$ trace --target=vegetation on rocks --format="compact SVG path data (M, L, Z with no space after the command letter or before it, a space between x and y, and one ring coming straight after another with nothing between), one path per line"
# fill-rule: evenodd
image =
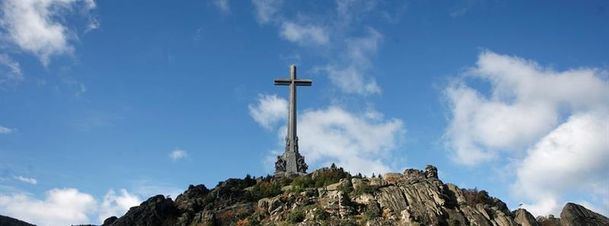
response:
M565 221L576 222L592 222L598 225L609 224L609 220L600 215L574 204L570 205L560 219L533 218L524 208L511 212L501 200L490 196L486 191L475 189L461 189L451 184L444 184L437 176L437 169L430 165L424 170L408 169L401 173L389 173L375 177L354 176L335 166L316 170L310 174L287 177L268 176L255 178L248 175L242 179L233 178L219 183L216 187L210 190L203 185L192 185L174 201L161 195L150 198L137 207L133 207L121 218L112 217L104 221L104 225L262 225L454 225L533 225L548 224Z

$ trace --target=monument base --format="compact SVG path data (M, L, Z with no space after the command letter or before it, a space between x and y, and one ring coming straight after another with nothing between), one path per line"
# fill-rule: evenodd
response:
M297 152L286 152L282 155L277 157L275 165L275 176L280 174L285 175L305 175L308 168L308 166L305 162L304 156L301 155Z

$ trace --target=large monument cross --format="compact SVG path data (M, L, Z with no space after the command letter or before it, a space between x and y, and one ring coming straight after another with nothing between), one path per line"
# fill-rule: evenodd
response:
M297 117L296 104L296 86L311 86L312 81L307 79L297 79L297 71L295 65L290 65L290 79L278 79L274 80L274 84L280 86L289 86L290 90L287 136L286 137L286 146L283 155L277 157L277 161L275 164L275 175L285 174L285 175L306 173L308 167L304 160L304 157L299 153L298 148L297 123L296 115Z

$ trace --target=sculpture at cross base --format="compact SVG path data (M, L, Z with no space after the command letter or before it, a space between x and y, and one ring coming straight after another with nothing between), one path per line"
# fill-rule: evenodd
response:
M297 71L295 65L290 65L290 79L276 79L274 82L275 85L284 86L289 86L290 90L289 108L288 115L288 121L285 152L281 156L277 156L277 160L275 164L275 174L278 175L305 174L308 167L304 160L304 156L301 155L298 150L297 124L296 97L296 86L311 86L312 81L307 79L297 79Z

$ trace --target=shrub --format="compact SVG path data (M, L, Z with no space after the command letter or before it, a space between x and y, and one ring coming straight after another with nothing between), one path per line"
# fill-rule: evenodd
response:
M314 187L315 184L311 177L307 175L306 176L302 176L294 178L292 182L291 181L291 185L295 191L299 192L306 188Z
M281 185L279 183L275 183L271 181L260 181L260 182L256 184L250 192L251 195L253 199L257 200L268 197L273 197L282 193L281 189Z
M353 187L349 185L345 186L346 185L341 185L339 188L339 190L345 193L346 194L348 194L352 192L353 191Z
M380 217L381 213L380 209L377 205L373 204L370 204L366 206L366 209L364 213L365 218L369 220L376 219L374 218Z
M340 169L329 169L317 171L314 178L313 179L315 186L316 187L321 187L336 183L340 181L340 179L345 178L349 178L351 177L349 173L343 171L342 168L338 168Z
M314 216L316 216L316 219L323 220L325 220L329 218L329 213L324 210L320 207L319 207L315 209L314 210Z
M458 226L463 225L465 224L461 224L461 222L456 219L449 219L448 224L450 226Z
M297 223L302 222L305 218L305 213L300 210L295 210L291 212L290 212L288 216L288 221L291 223Z
M355 191L356 196L362 195L362 194L366 193L370 194L374 193L375 189L367 183L361 183L361 185L356 188Z
M260 222L264 217L264 214L259 212L255 212L255 213L251 215L247 218L250 223L250 225L254 226L255 225L261 225Z

